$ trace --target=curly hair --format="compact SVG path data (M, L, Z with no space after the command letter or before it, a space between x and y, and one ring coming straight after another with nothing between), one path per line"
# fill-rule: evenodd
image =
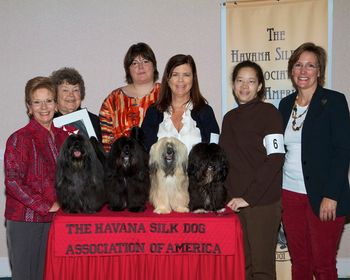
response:
M83 78L77 70L73 68L63 67L52 73L50 77L54 85L54 86L57 93L58 87L58 86L64 83L67 83L71 85L79 85L80 90L81 100L83 100L85 96L85 86Z

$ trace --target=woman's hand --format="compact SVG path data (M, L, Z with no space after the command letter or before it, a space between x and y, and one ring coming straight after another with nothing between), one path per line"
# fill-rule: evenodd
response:
M239 197L240 198L235 198L231 199L227 205L230 209L231 208L234 212L239 212L241 207L242 208L249 206L249 205L244 199Z
M323 221L334 221L336 217L336 213L337 201L334 200L329 198L324 197L321 202L320 207L320 220Z
M60 206L57 201L56 201L49 210L49 212L57 212L59 210Z

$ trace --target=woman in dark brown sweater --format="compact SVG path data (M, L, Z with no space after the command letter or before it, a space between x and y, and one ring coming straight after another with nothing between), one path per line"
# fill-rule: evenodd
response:
M230 168L226 184L229 199L228 206L239 215L243 230L245 247L246 267L246 279L276 279L275 264L275 251L281 215L280 199L281 195L282 167L284 159L283 128L281 115L273 105L263 102L265 95L265 83L261 67L252 61L243 61L236 66L232 73L233 91L238 107L228 112L224 117L220 139L220 145L225 151L229 160Z

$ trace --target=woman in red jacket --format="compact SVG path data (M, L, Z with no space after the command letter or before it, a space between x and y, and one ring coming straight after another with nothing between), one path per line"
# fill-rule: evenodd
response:
M67 135L62 129L54 127L52 122L56 107L56 93L50 79L46 77L37 77L28 81L25 88L25 101L28 115L30 119L27 125L13 133L7 140L4 158L6 195L6 202L5 215L9 257L12 269L12 278L19 280L38 280L43 279L46 245L50 223L54 213L60 208L56 201L55 186L55 174L56 160L59 150Z

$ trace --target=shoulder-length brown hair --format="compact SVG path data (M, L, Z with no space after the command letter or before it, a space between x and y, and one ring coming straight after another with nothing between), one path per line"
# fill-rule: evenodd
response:
M316 57L319 71L319 75L317 79L318 85L323 86L324 86L325 82L325 73L327 61L327 54L325 50L325 49L320 46L318 46L311 42L306 42L299 46L293 53L289 59L288 64L288 77L291 78L292 76L292 71L295 64L299 59L302 53L305 52L309 52L313 53ZM295 86L294 83L293 79L291 79L294 86Z
M199 86L197 72L195 63L193 58L191 55L177 54L170 58L166 65L163 75L161 84L160 93L157 101L156 106L159 111L164 112L170 108L172 100L172 94L168 82L171 77L173 72L176 67L184 64L188 64L191 68L193 77L193 82L192 87L190 91L190 100L193 105L193 111L197 111L201 109L206 103L207 105L207 100L203 97L200 91Z
M154 71L153 72L153 82L157 82L159 75L159 73L157 69L157 63L156 58L153 51L150 46L145 43L141 42L139 42L139 43L131 45L126 54L124 58L124 66L126 82L131 85L133 82L130 72L130 66L136 57L139 56L152 62Z

